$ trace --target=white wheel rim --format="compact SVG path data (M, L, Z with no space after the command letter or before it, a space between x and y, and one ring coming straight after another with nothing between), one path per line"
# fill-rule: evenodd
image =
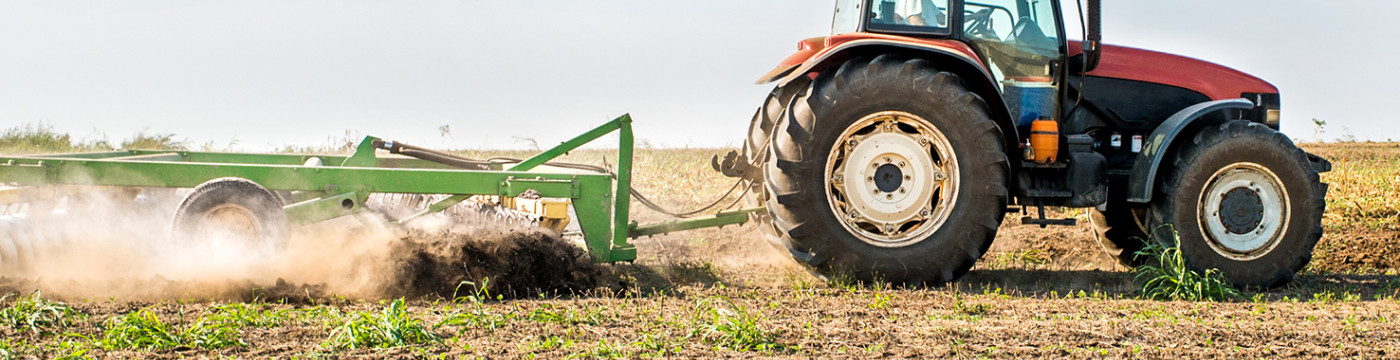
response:
M1285 235L1287 224L1291 214L1291 206L1285 186L1278 176L1264 166L1254 163L1243 162L1229 165L1214 173L1200 195L1198 213L1200 228L1213 250L1225 257L1238 260L1251 260L1259 258L1271 252Z
M210 209L204 213L203 218L197 225L197 234L204 236L214 236L227 237L249 241L249 243L258 242L263 238L261 218L251 210L240 205L232 204L221 204Z
M825 171L826 195L832 211L846 229L865 242L881 247L901 247L924 240L946 222L955 204L959 175L955 152L945 135L926 120L910 113L891 111L869 115L849 126L837 139L826 162Z

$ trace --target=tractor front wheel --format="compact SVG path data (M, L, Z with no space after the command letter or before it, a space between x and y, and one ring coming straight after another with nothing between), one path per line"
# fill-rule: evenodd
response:
M1326 188L1304 152L1283 134L1260 124L1242 121L1230 121L1200 131L1191 142L1185 143L1175 154L1174 168L1166 176L1149 212L1149 229L1157 240L1165 245L1179 245L1188 265L1194 270L1219 269L1228 282L1238 286L1266 288L1287 282L1310 261L1313 249L1323 233L1321 225Z
M951 281L967 272L990 245L1004 212L1007 197L1006 180L1008 164L998 127L991 121L985 101L967 89L958 75L940 71L923 59L899 59L888 55L870 59L855 59L820 77L791 103L773 131L765 174L768 208L774 229L781 233L780 243L798 260L825 276L848 276L861 281L885 281L896 284L935 285Z

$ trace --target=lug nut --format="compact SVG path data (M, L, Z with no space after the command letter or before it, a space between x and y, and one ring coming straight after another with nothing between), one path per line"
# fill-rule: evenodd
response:
M836 175L834 176L833 177L833 181L839 183L843 182L843 176L841 175Z
M894 226L892 225L886 225L885 228L887 233L893 233L895 230Z
M937 172L936 174L935 172L935 180L938 181L944 181L946 178L946 174L945 174L941 172Z
M927 217L932 213L927 209L924 209L920 211L920 216Z
M887 163L891 163L892 161L890 157L884 157L884 162Z
M906 166L906 163L902 161L898 163L898 167L900 167L902 168Z
M848 146L854 148L858 144L857 140L852 139L852 140L849 141Z
M887 199L888 200L892 200L893 196L892 194L888 194L886 195Z
M868 176L867 179L868 182L874 182L874 177L872 176Z
M856 211L852 211L849 216L854 219L859 217L857 212Z
M922 138L918 139L918 144L922 146L925 146L929 144L929 140L926 138Z
M906 192L905 188L901 187L902 188L899 188L898 192L902 194Z
M909 181L912 180L912 176L908 175L905 175L904 178L905 181Z

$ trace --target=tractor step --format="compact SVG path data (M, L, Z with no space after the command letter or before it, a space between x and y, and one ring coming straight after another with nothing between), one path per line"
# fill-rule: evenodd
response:
M1077 219L1072 218L1060 219L1048 219L1029 216L1024 216L1021 220L1023 225L1038 225L1042 227L1051 226L1073 226L1077 225Z

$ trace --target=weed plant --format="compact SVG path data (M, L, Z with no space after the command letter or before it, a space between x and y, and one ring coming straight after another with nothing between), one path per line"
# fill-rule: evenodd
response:
M105 323L103 336L99 343L104 348L109 350L126 349L136 349L159 350L184 348L222 349L232 347L245 347L249 345L242 340L239 326L214 318L201 318L186 327L182 322L173 325L160 320L149 307L125 315L114 317Z
M466 311L454 313L445 317L435 327L447 326L464 327L476 327L493 330L503 327L514 317L509 314L497 314L484 304L492 298L487 286L490 279L483 279L482 285L478 287L472 282L464 282L459 285L457 291L460 291L462 286L473 286L473 291L470 295L456 297L453 302L465 305ZM495 299L500 301L500 296Z
M404 301L401 297L393 301L377 315L361 312L351 314L350 319L333 331L326 343L327 347L349 349L388 348L428 344L440 344L441 340L438 335L407 311Z
M1202 273L1192 270L1188 265L1178 246L1163 246L1157 241L1148 241L1143 249L1135 253L1135 256L1147 258L1146 264L1139 266L1134 270L1135 274L1134 279L1140 286L1140 290L1143 297L1156 300L1212 301L1224 301L1244 298L1241 292L1227 283L1218 269L1210 269ZM1174 238L1170 243L1177 244L1179 240L1175 231L1171 231Z
M736 304L732 300L722 297L713 297L698 301L697 310L695 317L696 328L689 336L698 337L714 345L736 351L758 351L785 350L784 346L776 342L776 335L762 328L759 323L763 318L762 314L755 315L750 313L746 307Z
M8 306L0 310L0 324L18 330L27 330L39 335L53 334L63 331L70 327L75 319L85 318L85 316L64 303L51 301L43 299L40 292L36 291L27 296L15 298ZM0 297L0 304L6 301L10 296Z

